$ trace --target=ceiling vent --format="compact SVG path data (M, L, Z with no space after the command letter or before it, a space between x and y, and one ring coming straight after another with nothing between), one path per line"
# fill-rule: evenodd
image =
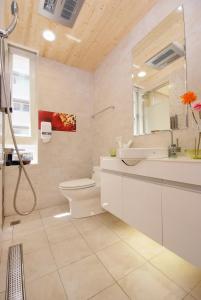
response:
M39 3L39 13L44 16L56 22L69 27L73 27L74 24L77 18L83 4L85 0L40 0Z
M153 57L144 63L147 65L155 69L161 69L167 66L168 65L181 57L183 57L185 54L184 49L177 43L175 42L169 45L158 53Z

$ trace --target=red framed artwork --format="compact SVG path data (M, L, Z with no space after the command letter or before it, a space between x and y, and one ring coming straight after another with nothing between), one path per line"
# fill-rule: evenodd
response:
M52 126L52 130L58 131L62 131L75 132L76 130L76 116L72 114L62 113L60 113L45 111L40 110L38 113L38 126L40 130L41 128L41 122L43 121L47 122L51 122Z

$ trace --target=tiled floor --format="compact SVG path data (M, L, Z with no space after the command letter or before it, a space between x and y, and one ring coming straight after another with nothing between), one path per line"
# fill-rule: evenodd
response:
M201 300L201 271L132 228L108 213L88 218L76 220L71 220L69 215L64 213L68 211L66 205L37 211L26 217L21 217L21 223L11 228L8 224L17 217L7 217L3 235L3 241L1 246L0 283L0 300L4 300L7 252L9 246L16 243L23 243L27 300L34 300L124 300Z

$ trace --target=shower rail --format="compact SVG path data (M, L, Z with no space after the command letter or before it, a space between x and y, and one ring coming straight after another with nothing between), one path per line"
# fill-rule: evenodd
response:
M18 245L11 246L9 249L8 255L7 272L7 280L6 291L6 295L5 299L8 300L26 300L25 289L24 271L23 260L23 251L22 244L16 244Z

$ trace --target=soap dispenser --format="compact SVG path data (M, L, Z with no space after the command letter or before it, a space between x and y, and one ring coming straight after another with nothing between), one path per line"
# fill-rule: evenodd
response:
M42 121L41 124L41 138L43 143L47 143L50 142L52 135L52 126L51 122L46 122Z

